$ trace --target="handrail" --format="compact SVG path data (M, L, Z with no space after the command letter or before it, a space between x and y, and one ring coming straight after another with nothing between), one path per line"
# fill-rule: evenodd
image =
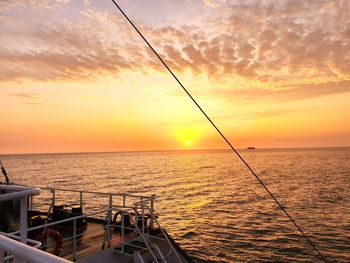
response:
M5 251L10 253L14 255L15 259L19 259L25 261L40 263L65 263L72 262L67 260L48 253L38 249L19 242L12 239L3 235L0 235L0 260L3 261L3 256Z
M24 259L26 260L40 263L45 262L61 263L62 262L71 262L55 256L51 254L37 250L42 255L37 255L31 251L34 249L34 248L18 242L11 240L13 242L2 242L5 237L0 240L0 253L4 251L9 252L20 259ZM148 242L145 234L139 227L137 223L137 209L141 207L150 210L150 208L146 205L135 204L135 207L127 207L135 210L132 212L123 211L124 213L129 215L132 222L137 232L143 241L147 249L152 256L155 262L159 262L158 257L153 253L152 245ZM71 221L76 222L77 219L86 218L92 215L101 213L114 211L126 207L120 206L115 206L103 209L86 214L77 216L54 222L39 226L33 227L28 229L28 231L36 230L60 224ZM165 239L169 244L172 250L180 262L182 262L179 256L176 252L170 241L162 229L157 219L155 221L159 227ZM19 233L19 230L6 235L14 236ZM161 260L166 260L164 259L172 253L168 253L166 256L162 256ZM107 224L107 229L113 225ZM22 247L27 248L23 251ZM74 235L75 239L78 236ZM37 256L31 256L35 254ZM14 238L19 238L15 236ZM73 238L74 241L74 237L69 237ZM123 244L126 242L122 242Z
M26 244L27 240L27 213L28 197L40 194L41 191L40 188L30 187L15 185L0 185L0 190L10 191L14 191L8 193L0 194L0 202L9 200L20 199L20 230L21 242Z
M104 195L109 196L107 195L122 196L120 197L126 196L130 197L139 198L152 199L152 197L144 195L138 195L123 193L105 192L92 191L84 190L79 190L62 188L48 187L40 187L41 189L46 190L52 191L53 190L59 191L74 192L78 193L83 192L81 193L96 194Z
M37 230L43 228L53 226L59 224L65 223L71 221L73 221L79 219L86 218L93 215L99 214L105 212L112 211L116 211L121 208L127 208L132 209L135 207L127 206L112 206L111 208L107 208L96 211L90 213L77 216L68 218L62 220L49 223L46 224L33 227L26 229L29 231ZM11 235L15 235L19 233L21 231L15 231L10 233ZM128 213L131 215L133 215L133 213Z
M85 214L79 215L50 223L25 229L25 236L23 239L21 230L10 233L11 236L21 233L21 237L22 245L28 247L26 244L29 240L27 238L27 231L37 230L68 222L73 222L73 235L72 237L74 245L73 259L75 259L76 254L75 243L78 236L76 232L76 224L78 219L87 218L93 215L99 214L107 212L108 221L106 227L107 240L109 244L111 238L108 234L110 230L112 217L111 216L112 211L123 211L123 216L126 214L130 215L130 218L134 225L134 229L139 235L145 244L150 253L154 259L154 262L159 262L151 246L148 242L145 233L145 216L150 217L151 219L151 227L153 227L153 220L156 218L153 214L153 208L155 195L147 196L142 196L129 194L111 193L77 190L58 188L41 188L44 190L50 190L53 194L53 203L50 205L53 207L55 200L55 193L61 191L80 193L80 202L82 206L82 197L84 193L109 196L109 203L108 208L102 209ZM5 189L11 191L20 191L14 193L10 192L0 196L11 196L3 200L14 199L15 197L21 198L21 207L27 207L27 197L41 193L39 188L31 188L27 186L21 186L15 185L5 186L0 185L0 189ZM118 196L123 197L123 201L122 205L113 205L112 200L113 196ZM126 197L137 198L138 200L132 200L134 206L126 205ZM122 229L121 233L122 239L122 244L125 244L124 239L124 229L130 229L124 226L124 218L122 221ZM30 260L29 256L24 254L22 255L17 253L16 256L20 260L23 256L23 260ZM138 225L138 216L142 216L142 231ZM13 252L6 247L0 247L0 254L5 251ZM146 206L150 213L146 215L144 210ZM142 209L142 215L138 214L138 209ZM35 262L57 262L55 261L34 261ZM23 213L26 219L27 212ZM22 220L22 210L21 213L21 222ZM172 247L171 243L168 241L171 247ZM125 211L126 209L130 211ZM48 254L44 252L45 255Z
M73 240L73 244L74 248L73 255L73 259L75 260L76 253L76 249L75 245L79 234L76 233L76 221L79 219L86 218L90 216L102 213L109 212L117 210L121 208L126 208L122 206L114 206L107 208L103 209L86 214L64 219L62 220L49 223L29 228L26 230L30 231L42 229L56 225L69 222L73 222L74 223L73 232L73 236L69 238ZM15 235L19 233L21 231L17 231L10 233L10 235ZM54 261L47 261L43 260L45 261L38 261L40 263L43 262L50 262L57 263ZM134 207L129 207L130 209L134 209ZM3 250L7 251L7 248ZM0 252L1 254L1 250L0 248ZM25 259L27 260L26 256ZM34 262L38 262L36 261L34 261Z
M29 196L32 196L40 194L41 191L40 188L34 188L22 186L14 185L0 185L0 190L2 190L15 191L13 192L2 194L0 194L0 202L3 201L17 199Z
M133 223L135 227L135 229L138 233L146 246L146 247L151 254L154 259L153 263L154 262L159 262L150 245L145 237L144 228L144 208L148 209L149 213L152 214L151 208L145 204L144 205L142 200L141 202L135 202L134 205L135 205L134 210L134 214L130 213L131 212L124 211L123 213L130 215L130 219ZM164 231L161 227L156 217L153 217L161 232L164 237L165 238L161 240L166 240L170 247L170 251L168 252L166 256L162 256L161 260L163 261L172 253L174 253L180 263L182 263L182 261L179 255L176 250L173 246L167 235L166 235ZM142 210L142 232L138 226L137 219L138 212L137 211L137 210L139 206ZM112 226L108 224L106 227L110 227ZM124 240L121 244L125 244ZM134 215L135 219L131 216ZM123 218L122 221L123 223Z
M171 249L179 261L180 262L182 263L182 261L179 255L176 250L173 246L171 242L166 234L160 225L156 217L154 217L154 220L158 226L162 234L170 246ZM151 210L147 205L143 205L143 206L151 212ZM169 256L172 253L168 253Z
M110 201L109 205L112 205L113 196L114 197L122 198L122 202L123 206L126 206L127 201L126 203L127 198L138 199L142 202L140 203L150 203L151 207L153 207L156 196L154 194L149 196L142 195L138 195L123 193L105 192L93 191L70 189L63 188L45 187L40 188L43 190L50 191L52 194L52 200L49 208L47 214L49 215L52 211L53 207L55 204L57 197L57 193L62 192L79 193L80 195L80 206L83 207L83 195L86 194L90 194L104 196L106 197L109 196ZM33 201L34 200L30 199L30 204L31 210L33 207ZM131 200L133 204L138 201L136 200ZM151 222L153 226L153 221L151 221Z
M151 254L154 259L154 262L158 263L159 262L157 258L153 252L152 249L149 244L146 238L145 239L145 235L142 233L137 224L137 220L134 219L134 218L130 217L131 221L133 221L135 228L141 237L141 238L146 246L148 250ZM137 210L136 212L137 207L136 205L135 210L135 217L136 219L137 217ZM130 216L130 213L129 214Z
M32 248L33 247L36 248L40 248L42 244L40 241L35 240L31 239L27 239L27 243L33 244ZM8 233L7 233L0 231L0 235L2 235L15 240L19 241L20 239L20 237L16 235Z
M72 217L58 221L53 222L42 225L37 226L26 229L29 231L37 230L43 228L52 226L72 221L79 219L88 217L92 215L99 214L110 210L109 208L105 208L107 209L104 209L89 213L90 214L85 214L73 217ZM16 232L12 232L9 234L15 235L19 233L19 231L14 231ZM112 209L112 210L116 210L114 209Z
M137 210L139 206L142 210L142 221L144 221L144 208L148 209L151 215L152 212L149 206L145 205L141 200L141 204L140 202L135 202L135 211L133 214L129 212L125 211L122 213L128 214L135 227L135 229L138 233L146 246L146 247L151 254L154 259L153 263L154 262L159 262L150 245L145 237L144 229L144 225L142 223L142 232L138 226L137 219L137 214L138 216ZM163 239L156 237L154 238L166 241L169 245L170 246L170 250L165 256L161 254L161 260L164 261L170 254L174 253L179 262L182 263L182 261L179 255L166 234L159 224L158 220L154 216L153 221L154 219L159 228L164 238L165 239ZM109 223L106 227L108 228L115 225L111 225ZM121 244L126 244L123 240ZM132 217L135 216L135 219ZM122 221L123 223L123 218ZM131 245L134 246L136 245Z

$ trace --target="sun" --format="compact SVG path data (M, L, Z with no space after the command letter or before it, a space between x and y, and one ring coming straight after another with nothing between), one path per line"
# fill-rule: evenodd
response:
M182 148L183 147L190 148L190 149L196 146L201 133L201 129L199 127L191 126L192 127L187 126L186 127L182 127L174 131L174 133L177 138L178 144L179 142L178 147Z

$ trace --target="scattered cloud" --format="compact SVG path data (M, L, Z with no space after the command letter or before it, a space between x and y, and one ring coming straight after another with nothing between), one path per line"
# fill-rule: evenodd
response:
M203 2L206 6L216 8L226 3L226 0L203 0Z
M72 1L70 0L1 0L0 3L0 11L5 12L5 11L9 11L13 9L18 8L32 7L36 9L44 8L45 9L53 9L63 4L66 4Z
M350 92L350 81L343 81L337 82L331 84L327 83L318 84L302 85L287 89L262 89L251 87L253 88L238 89L240 88L233 89L227 88L223 88L219 90L210 90L204 91L199 95L214 97L218 96L223 97L227 100L248 100L281 101L289 101L305 99L309 99L319 97L326 96L339 93L346 93Z
M35 102L31 102L29 103L30 102L24 104L31 105L45 106L50 105L56 105L53 103L49 103Z
M257 112L244 113L240 114L236 114L221 116L213 117L217 120L237 118L238 117L244 119L250 120L251 119L258 119L274 117L280 116L284 116L288 114L296 113L297 112L301 110L293 109L283 109L281 110L273 110Z
M27 105L55 105L54 103L48 102L42 102L43 98L42 94L36 93L29 93L21 92L19 93L10 93L6 94L7 96L16 98L20 99L24 101L23 103Z
M315 1L286 0L280 1L247 1L203 0L204 5L216 7L217 12L211 12L209 17L203 17L203 25L163 26L156 27L139 19L135 19L141 30L173 69L180 73L189 70L195 75L205 75L212 80L229 82L234 75L246 80L255 88L267 87L271 90L261 90L261 93L302 98L347 91L350 78L350 2L333 0ZM162 66L122 18L106 9L93 9L73 10L78 16L44 23L41 16L35 17L38 7L30 9L29 3L19 1L0 2L0 8L5 14L6 20L0 27L2 34L0 38L0 81L18 81L27 79L45 81L73 79L92 79L104 74L117 76L126 70L142 71L147 72L150 68L159 71L164 71ZM19 21L13 18L8 10L20 6L26 6L34 15L27 21ZM35 0L43 6L52 4L49 0ZM71 1L62 0L55 3L69 5ZM242 91L233 87L230 93L235 94ZM245 94L249 94L249 90L244 90Z
M17 98L32 99L36 99L40 97L40 94L36 93L12 93L8 94L8 96L17 97Z
M247 112L234 114L222 115L211 116L211 118L216 124L218 121L227 120L233 120L231 119L239 120L237 119L244 120L253 120L282 116L287 116L285 115L296 113L302 111L298 109L280 109L278 110L261 111L253 112ZM154 122L155 124L168 127L171 126L177 127L182 126L192 126L198 124L207 124L208 122L206 118L202 116L200 116L185 122L181 121L174 123L176 122Z

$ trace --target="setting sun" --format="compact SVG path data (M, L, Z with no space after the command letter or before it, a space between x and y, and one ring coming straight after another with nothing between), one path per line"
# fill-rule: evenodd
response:
M181 145L190 146L192 146L194 143L195 142L199 140L201 136L201 130L199 127L195 126L190 126L177 130L176 133L177 140L180 144L179 147L181 147Z

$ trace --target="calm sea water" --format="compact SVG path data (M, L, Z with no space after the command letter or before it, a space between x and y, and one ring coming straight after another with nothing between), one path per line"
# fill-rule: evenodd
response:
M23 184L54 187L68 187L77 189L157 195L156 209L160 216L161 223L192 257L206 261L215 262L299 261L308 262L319 262L314 252L276 205L236 157L227 151L194 151L188 152L85 153L77 154L47 154L0 156L12 181ZM241 152L257 173L330 262L350 262L350 148L328 148L324 149L242 150Z

